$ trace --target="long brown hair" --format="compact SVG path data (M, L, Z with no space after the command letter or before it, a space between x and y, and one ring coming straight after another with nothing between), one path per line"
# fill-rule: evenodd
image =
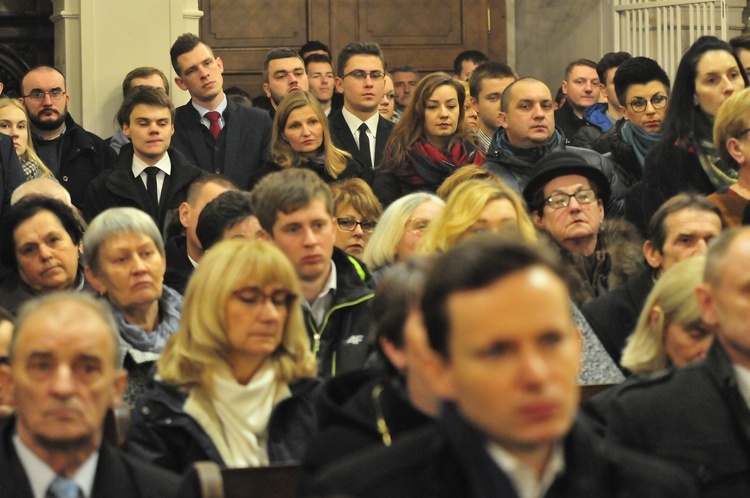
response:
M421 79L415 89L412 99L392 131L381 167L386 170L390 171L398 168L409 160L409 152L413 144L424 137L424 127L426 103L438 87L445 85L450 85L456 90L459 106L459 120L456 131L449 141L448 149L452 148L455 143L461 140L473 143L471 136L464 125L465 115L464 105L466 97L464 86L445 72L437 72L428 75Z

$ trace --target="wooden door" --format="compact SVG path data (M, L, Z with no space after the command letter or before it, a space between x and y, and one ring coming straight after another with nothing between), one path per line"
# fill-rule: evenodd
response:
M284 47L300 48L307 40L319 40L329 46L335 57L340 49L351 41L363 40L379 42L383 50L389 67L407 63L415 65L423 73L441 70L451 72L454 58L462 51L472 49L482 50L493 60L506 61L505 1L501 0L232 0L202 0L201 37L225 63L225 87L239 86L254 96L262 93L262 64L266 54L271 48Z

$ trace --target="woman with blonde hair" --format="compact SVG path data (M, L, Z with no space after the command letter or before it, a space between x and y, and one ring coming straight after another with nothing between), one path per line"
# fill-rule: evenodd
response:
M714 336L704 327L695 295L695 288L702 281L706 258L702 256L693 256L674 265L659 278L646 301L634 331L629 338L621 359L621 365L634 373L626 381L591 398L582 406L584 414L600 434L604 434L614 401L623 389L673 368L679 368L702 359L708 351Z
M650 374L674 367L681 367L704 358L714 338L703 325L698 304L695 297L695 288L702 281L705 264L705 256L694 256L676 264L660 277L648 297L633 333L629 338L622 357L621 365L634 373Z
M54 176L35 152L30 131L28 115L24 106L18 99L0 98L0 132L12 137L15 150L18 156L27 181L37 178L54 178Z
M182 473L195 461L210 460L227 467L263 466L273 462L299 461L304 451L307 437L316 427L311 395L320 382L314 378L316 369L299 302L300 289L294 268L281 251L268 241L235 239L218 243L206 254L188 284L180 327L163 351L152 387L137 403L127 450L155 464Z
M417 252L421 254L431 254L437 252L445 252L458 242L474 234L491 231L497 233L507 230L517 231L523 241L537 241L537 232L527 212L525 204L518 194L506 185L499 182L479 180L470 180L460 184L452 191L447 200L445 209L436 217L417 246Z
M316 173L327 183L359 176L369 182L371 175L363 166L347 152L334 146L329 130L328 119L319 101L308 92L300 90L287 95L280 103L274 118L271 145L272 161L251 176L249 191L264 176L272 172L294 167L302 167L310 169Z
M400 198L390 205L383 213L365 249L362 259L373 272L374 276L378 275L381 270L398 261L403 261L409 258L414 252L418 242L431 222L445 206L444 201L432 194L424 192L416 192Z

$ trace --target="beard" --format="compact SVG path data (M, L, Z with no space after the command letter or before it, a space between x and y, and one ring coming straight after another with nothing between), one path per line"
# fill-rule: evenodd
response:
M57 113L53 119L40 120L39 115L45 111L43 110L36 115L29 113L29 119L32 125L36 129L46 131L54 131L61 127L64 123L67 116L67 110L65 110L61 113ZM55 109L53 112L57 112Z

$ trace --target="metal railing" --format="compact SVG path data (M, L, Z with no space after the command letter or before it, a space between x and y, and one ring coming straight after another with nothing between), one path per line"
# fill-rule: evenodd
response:
M727 0L614 0L614 34L615 50L653 58L673 77L682 55L699 36L712 35L727 40Z

